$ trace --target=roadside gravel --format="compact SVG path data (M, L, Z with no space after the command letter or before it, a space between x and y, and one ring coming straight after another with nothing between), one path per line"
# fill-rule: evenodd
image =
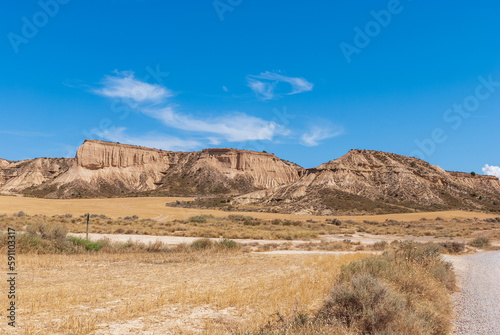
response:
M500 252L486 252L468 256L461 257L455 256L445 256L445 260L453 262L456 272L460 291L453 295L456 316L455 323L455 334L500 335Z

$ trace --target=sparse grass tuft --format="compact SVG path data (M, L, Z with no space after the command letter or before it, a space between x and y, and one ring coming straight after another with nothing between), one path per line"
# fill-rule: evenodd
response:
M373 249L379 251L383 251L387 248L388 244L386 241L378 241L380 242L375 242L373 245Z
M490 241L488 238L484 237L478 237L473 240L474 241L469 242L469 245L476 248L485 248L490 246Z
M206 223L208 220L209 219L214 217L211 215L199 215L197 216L193 216L188 219L188 222L193 223Z
M200 250L207 250L230 251L236 251L241 249L241 245L232 240L228 239L223 239L216 241L211 240L206 238L202 239L199 239L192 242L189 246L191 249Z
M189 246L194 249L207 249L212 248L214 243L210 239L206 238L202 239L199 239L192 242Z

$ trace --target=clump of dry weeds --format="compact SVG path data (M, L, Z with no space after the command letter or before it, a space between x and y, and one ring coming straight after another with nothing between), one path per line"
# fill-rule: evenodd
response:
M392 249L379 256L373 256L343 266L340 274L331 292L317 313L311 314L297 310L290 318L284 318L278 313L279 320L261 327L260 334L324 334L328 333L383 334L449 334L451 327L452 306L450 294L455 288L455 277L451 265L441 259L438 251L440 246L433 244L422 245L409 242L395 242Z

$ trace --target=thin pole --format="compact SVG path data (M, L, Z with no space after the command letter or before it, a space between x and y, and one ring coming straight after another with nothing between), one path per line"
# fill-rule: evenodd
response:
M86 239L89 240L89 235L88 237L89 229L89 221L90 215L88 212L87 217L87 222L86 235Z

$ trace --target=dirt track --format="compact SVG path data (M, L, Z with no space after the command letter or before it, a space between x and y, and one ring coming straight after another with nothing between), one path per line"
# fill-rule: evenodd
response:
M446 256L445 259L453 263L458 277L460 291L453 295L456 313L455 328L456 334L496 335L500 334L500 252L487 252L464 257L452 256Z
M420 237L408 236L384 235L360 234L354 234L347 237L344 235L339 236L329 235L323 235L316 239L302 240L274 240L240 239L234 239L237 243L246 244L256 243L261 244L281 244L286 243L294 245L308 243L318 243L322 241L329 242L340 242L347 239L353 242L360 242L365 245L369 245L381 241L389 243L394 240L410 240L422 243L433 242L440 242L449 241L449 238L437 238L425 236ZM159 241L168 245L176 245L184 243L190 243L200 238L198 237L164 236L145 235L125 234L106 234L90 233L88 238L95 241L103 238L107 238L114 242L125 242L129 241L146 243L152 243ZM85 238L85 233L72 233L70 235ZM453 241L458 242L465 242L469 239L454 238ZM212 240L217 240L217 238L212 238Z

